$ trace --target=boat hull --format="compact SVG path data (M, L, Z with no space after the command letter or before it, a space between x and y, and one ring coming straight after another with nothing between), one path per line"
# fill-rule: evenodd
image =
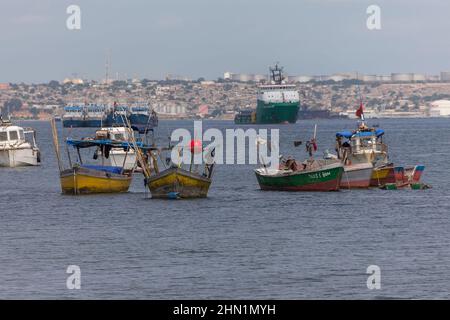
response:
M314 171L306 171L304 172L298 171L282 174L272 175L264 174L265 169L257 169L255 172L259 185L262 190L287 191L335 191L339 190L341 178L343 173L343 166L339 164L337 165L331 166Z
M395 179L394 166L385 166L381 167L375 168L374 167L370 182L370 186L373 187L379 187L385 185L389 183L395 183Z
M82 119L64 119L64 118L62 119L63 127L85 127L85 121Z
M82 167L73 167L75 168L65 170L61 172L60 177L62 193L75 195L80 194L114 193L127 192L131 183L132 179L131 175L125 175L84 168Z
M295 123L297 120L299 109L300 103L291 103L287 102L279 103L265 103L262 101L258 100L257 104L256 117L256 124L267 124L290 123Z
M404 182L406 182L419 183L422 175L425 168L425 166L421 165L415 165L417 166L410 167L406 167L404 170Z
M169 168L147 179L147 183L153 198L173 198L174 196L181 198L202 198L206 197L212 180L198 174L187 171L181 168Z
M104 120L102 119L96 118L98 119L92 119L86 118L84 126L87 127L93 127L97 128L102 127L103 123L104 125Z
M63 127L97 127L95 128L100 127L105 124L105 120L101 119L91 119L88 118L84 119L71 119L63 120Z
M345 189L356 189L369 188L371 180L373 169L372 164L368 163L362 163L360 164L348 165L344 166L344 172L340 184L340 188Z
M33 166L37 166L40 164L38 151L31 148L25 148L21 149L12 149L0 150L0 167L16 167Z

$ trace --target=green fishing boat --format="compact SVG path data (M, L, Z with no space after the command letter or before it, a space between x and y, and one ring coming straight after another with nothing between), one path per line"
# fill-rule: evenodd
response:
M338 191L344 168L341 162L337 160L320 160L308 159L301 163L296 162L295 159L289 159L281 165L279 169L260 168L255 170L256 177L262 190L295 191Z

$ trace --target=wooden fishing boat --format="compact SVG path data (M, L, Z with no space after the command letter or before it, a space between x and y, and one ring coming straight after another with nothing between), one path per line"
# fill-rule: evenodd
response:
M153 198L202 198L207 197L208 191L212 180L206 176L177 167L172 167L146 178L146 182Z
M308 159L302 163L292 162L277 169L261 168L254 170L261 189L264 190L291 191L337 191L340 187L340 183L344 169L342 163L336 160L320 160Z
M309 158L301 163L297 162L294 158L282 156L278 169L268 168L263 161L263 168L254 169L259 185L262 190L288 191L339 191L341 179L344 170L342 162L337 159L325 159L317 160L313 158L314 151L317 151L317 142L316 138L317 128L316 124L314 128L314 133L311 139L305 143L306 151L309 155ZM261 144L267 144L267 141L258 137L256 141L257 147ZM297 140L293 142L296 147L303 143Z
M341 159L345 165L344 168L344 175L342 181L342 187L352 188L381 187L387 184L397 184L396 171L400 171L405 172L405 176L414 175L418 183L424 168L423 166L415 166L411 168L404 168L399 166L395 166L389 160L387 145L383 143L384 130L374 127L370 128L365 124L364 119L363 107L362 102L356 114L362 120L356 131L345 131L336 133L336 144L337 158ZM368 186L366 186L365 176L368 172L357 172L357 167L363 164L371 164L373 167ZM344 137L347 141L343 142ZM368 167L365 171L369 171Z
M336 146L337 154L336 158L340 159L344 165L344 173L341 182L341 188L351 189L356 188L368 188L372 180L373 176L374 165L383 163L387 157L387 147L376 140L383 135L384 131L380 129L368 129L363 123L358 130L354 132L345 131L336 133ZM344 137L348 141L341 142Z
M122 167L97 166L74 166L73 168L64 170L60 173L60 177L62 193L75 195L80 194L109 193L116 193L127 192L132 180L132 174L125 174L121 173Z
M59 150L58 137L54 118L51 122L52 127L53 139L56 154L60 173L60 180L62 193L76 195L81 194L114 193L127 192L131 183L133 170L125 170L124 166L87 165L83 163L79 149L92 147L101 149L104 151L116 148L122 148L127 151L131 146L126 142L119 142L108 140L98 140L90 138L78 140L70 138L66 139L66 146L70 146L77 150L78 162L72 162L68 147L66 149L69 162L69 168L64 170Z
M158 158L161 160L162 152L173 151L170 145L166 148L159 148L155 146L139 146L136 141L133 134L131 140L139 164L142 169L145 184L150 190L152 198L178 199L203 198L207 197L213 174L215 149L205 150L204 151L200 140L192 140L188 146L182 146L178 153L185 152L191 152L191 162L188 166L188 169L183 168L183 163L177 164L173 163L171 157L166 157L165 161L159 161L166 167L161 171L158 162ZM198 172L198 166L193 163L195 153L201 153L205 152L204 154L208 160L203 167L203 172ZM131 127L129 122L127 126Z

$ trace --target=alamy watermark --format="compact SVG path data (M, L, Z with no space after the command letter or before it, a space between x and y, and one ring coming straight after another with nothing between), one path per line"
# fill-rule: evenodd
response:
M67 29L72 30L80 30L81 28L81 10L79 6L77 5L71 5L67 7L66 12L69 16L66 21L66 25Z
M194 127L193 136L188 129L179 128L173 131L171 135L171 142L178 142L173 148L171 152L171 159L173 163L177 165L186 164L196 164L211 163L211 153L214 149L214 162L218 164L253 164L262 163L265 167L278 168L279 162L279 129L270 129L270 143L267 129L259 129L258 131L252 128L246 130L240 129L225 129L225 137L222 131L216 128L210 128L203 132L202 121L194 121ZM199 141L203 146L203 142L209 142L209 144L198 152L193 152L191 144L192 141ZM248 154L247 151L247 141L248 143Z
M369 15L366 22L366 25L369 30L381 30L381 10L380 6L376 5L371 5L366 9L366 13Z
M67 289L71 290L76 289L81 289L81 270L79 266L75 265L70 265L67 267L66 274L70 274L66 281L66 285Z
M379 266L375 265L371 265L367 267L366 273L370 275L367 280L367 288L371 290L376 289L378 290L381 289L381 270Z

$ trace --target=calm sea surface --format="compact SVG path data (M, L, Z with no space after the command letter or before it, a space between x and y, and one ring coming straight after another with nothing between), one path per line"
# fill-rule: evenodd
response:
M365 298L450 298L450 164L448 158L450 147L450 125L447 119L384 119L370 121L386 130L385 140L390 148L391 159L398 164L422 164L426 166L423 181L432 185L433 189L421 191L389 191L375 190L343 191L332 193L293 193L260 191L253 171L255 165L218 165L208 199L179 201L151 200L144 187L142 176L136 174L129 193L117 195L61 196L57 167L48 122L21 122L22 126L36 127L42 155L42 166L16 169L0 168L0 298L89 298L205 299L214 298ZM334 135L336 131L355 128L355 122L347 120L304 121L280 127L281 153L305 157L304 147L294 149L292 141L310 138L314 123L318 124L319 157L325 149L334 150ZM181 127L192 130L193 121L161 121L157 132L159 141L166 142L171 130ZM81 290L67 290L67 265L78 265L81 269ZM370 264L381 267L381 290L368 290L366 269ZM232 122L206 121L202 127L235 128ZM95 129L72 129L71 136L88 136Z

